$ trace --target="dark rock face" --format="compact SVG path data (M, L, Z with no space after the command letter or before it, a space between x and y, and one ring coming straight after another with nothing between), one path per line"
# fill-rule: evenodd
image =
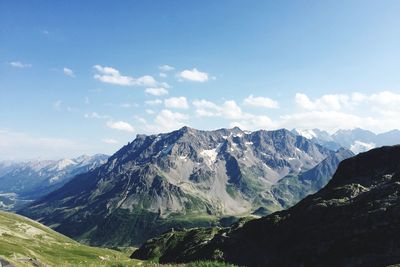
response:
M246 223L242 226L215 229L213 234L203 234L202 239L192 243L191 238L198 230L190 230L193 232L181 232L169 237L165 235L149 241L131 256L143 259L158 259L162 262L183 262L201 259L219 259L245 266L384 266L400 263L400 247L398 243L400 232L400 145L375 149L343 161L331 181L321 190L314 195L310 195L293 207Z
M298 196L305 196L312 191L292 193L297 196L286 199L284 193L275 197L272 186L288 175L296 177L312 169L325 160L337 158L334 152L286 130L245 132L238 128L203 131L185 127L171 133L147 136L141 135L110 157L107 163L87 173L79 175L60 189L48 195L19 213L51 226L56 230L73 238L96 245L127 245L138 244L171 228L218 225L221 217L228 216L243 216L263 207L263 212L268 214L298 201ZM323 169L314 171L316 180L330 178L339 161L329 164L330 174ZM318 190L318 184L313 184L312 190ZM312 175L307 175L304 179L313 180ZM295 190L302 190L306 187L300 187Z

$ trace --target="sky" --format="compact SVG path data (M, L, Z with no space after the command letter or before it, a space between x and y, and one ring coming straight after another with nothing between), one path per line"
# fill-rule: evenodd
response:
M265 1L213 0L191 1L184 0L86 1L39 1L0 0L0 159L56 158L98 153L111 154L140 134L151 134L175 130L185 125L206 130L238 126L245 130L292 128L305 129L319 128L332 133L339 129L365 128L377 133L400 128L400 1L338 0L314 1Z

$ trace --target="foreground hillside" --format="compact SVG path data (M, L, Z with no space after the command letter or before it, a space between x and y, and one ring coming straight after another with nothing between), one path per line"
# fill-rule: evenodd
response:
M196 262L176 265L176 264L161 265L152 263L129 259L129 257L123 253L109 249L90 247L79 243L54 231L49 228L27 218L12 213L0 211L0 266L40 266L85 267L112 266L119 267L128 266L133 267L137 266L148 267L234 267L233 265L215 262Z
M79 243L54 231L49 228L27 218L11 213L0 211L0 258L4 259L18 266L134 266L140 262L130 260L127 256L119 252L108 249L90 247Z
M150 240L131 256L134 258L159 260L161 262L185 262L200 259L217 259L248 266L384 266L400 263L400 247L398 243L400 232L400 145L375 149L343 161L331 181L319 192L306 198L290 209L242 224L237 224L229 228L196 229L166 233L160 237Z
M209 227L215 225L223 225L232 222L235 217L241 217L254 213L260 215L268 214L292 205L305 196L318 190L328 182L340 161L352 155L350 151L342 150L336 153L286 130L245 132L238 128L203 131L184 127L179 130L170 133L146 136L141 135L110 157L107 163L87 173L79 175L58 190L46 196L20 212L24 215L37 220L70 237L93 245L110 246L127 246L139 244L172 228L178 229L198 226ZM286 184L278 186L281 180Z

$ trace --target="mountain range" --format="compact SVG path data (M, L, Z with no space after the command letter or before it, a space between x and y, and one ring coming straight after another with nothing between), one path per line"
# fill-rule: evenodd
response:
M291 206L307 195L315 192L325 185L332 176L340 161L353 155L349 150L343 149L333 151L306 138L286 130L246 132L238 128L203 131L184 127L171 133L152 135L138 135L135 140L123 147L108 159L107 163L85 173L78 175L56 191L50 193L19 212L24 215L37 220L70 237L93 245L112 246L136 245L171 228L185 228L197 226L227 225L241 217L252 214L258 216L265 215Z
M373 148L383 146L400 144L400 130L394 130L382 133L376 134L370 131L358 128L348 130L339 130L333 134L329 134L328 132L318 129L306 130L293 129L292 132L299 135L303 136L313 141L330 149L336 150L341 147L349 149L356 154L367 151Z
M400 248L398 244L400 216L400 146L393 146L374 149L342 161L330 182L318 192L307 197L294 206L286 210L277 212L265 217L248 221L242 220L226 228L215 227L206 229L200 228L180 231L172 230L159 237L151 239L138 250L131 257L162 262L185 262L208 259L224 261L246 266L386 266L400 263Z
M108 155L97 154L92 156L88 156L84 155L73 159L49 160L10 161L4 161L0 162L0 209L7 210L15 210L61 187L67 182L78 174L86 172L95 168L103 164L107 161Z

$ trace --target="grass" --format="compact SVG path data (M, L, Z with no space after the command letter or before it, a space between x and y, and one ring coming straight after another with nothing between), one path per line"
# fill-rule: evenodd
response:
M232 265L216 262L197 262L186 264L173 264L163 265L156 263L142 261L130 259L129 256L135 248L118 248L119 251L110 249L87 246L79 243L39 223L19 215L7 212L0 211L0 257L12 263L17 266L35 266L31 261L36 261L40 262L41 266L74 267L108 266L123 267L127 266L160 267L231 267Z
M91 247L83 245L48 228L36 222L21 216L15 214L4 212L0 212L0 257L5 259L13 263L17 266L32 266L31 260L39 261L43 266L135 266L142 266L143 262L129 259L127 255L123 253L109 249Z

